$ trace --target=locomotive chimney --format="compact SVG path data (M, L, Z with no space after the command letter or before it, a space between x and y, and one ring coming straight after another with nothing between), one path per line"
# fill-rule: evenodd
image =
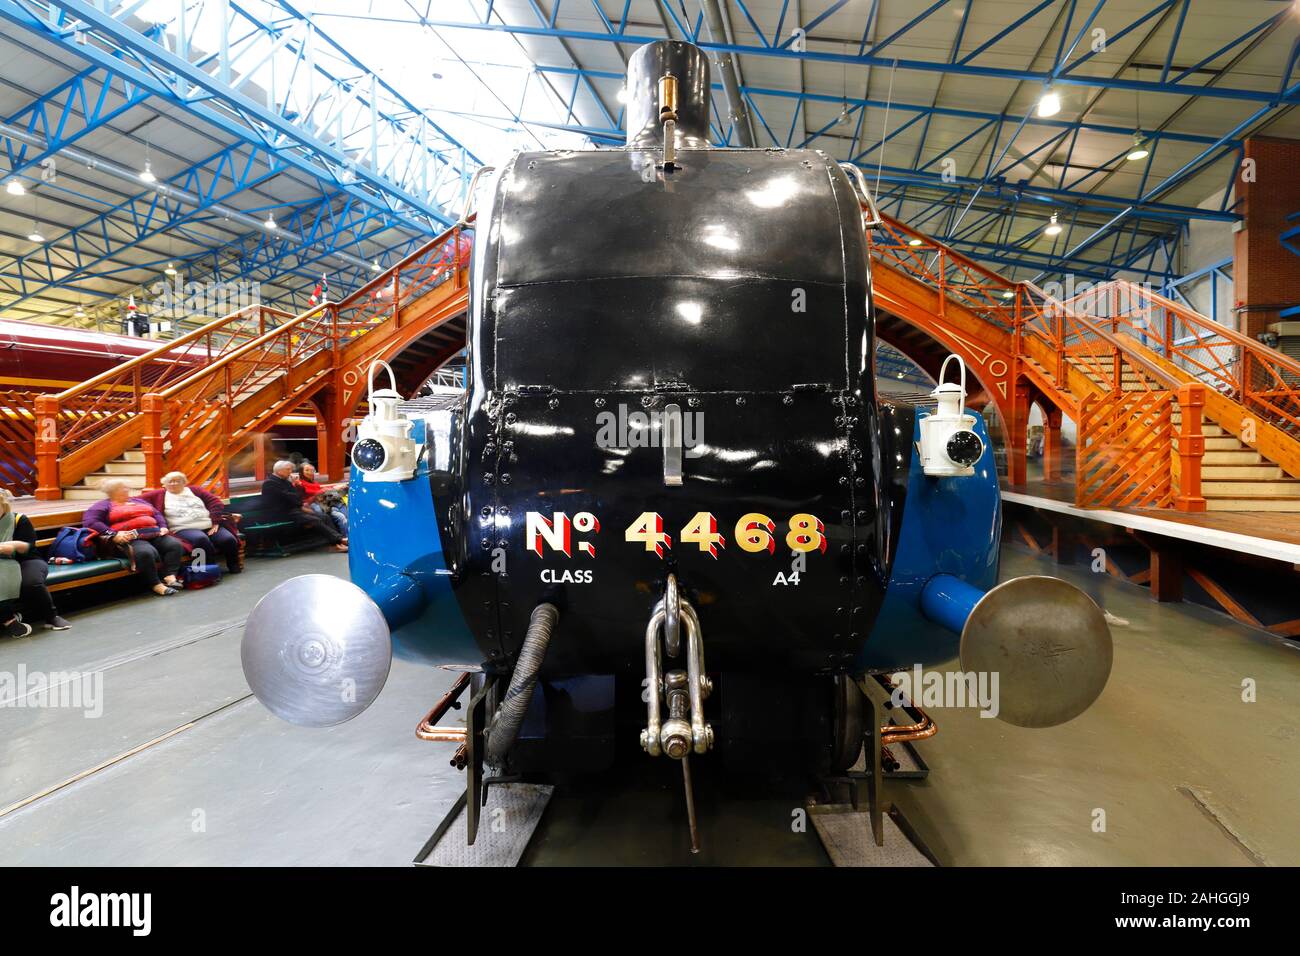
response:
M634 148L651 149L663 146L664 138L662 123L665 115L675 114L674 144L678 148L706 148L708 144L710 105L710 75L708 61L703 51L695 45L679 41L657 41L637 49L628 61L626 83L627 145ZM673 82L661 82L672 76Z

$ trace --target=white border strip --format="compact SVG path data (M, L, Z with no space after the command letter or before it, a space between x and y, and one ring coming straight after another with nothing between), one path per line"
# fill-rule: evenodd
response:
M1107 510L1080 509L1066 502L1003 490L1000 497L1005 501L1091 520L1194 542L1228 550L1270 558L1300 566L1300 546L1279 541L1130 513L1123 513Z

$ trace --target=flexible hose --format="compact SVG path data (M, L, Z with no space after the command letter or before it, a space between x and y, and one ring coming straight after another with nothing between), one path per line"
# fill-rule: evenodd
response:
M494 767L504 767L505 758L515 741L532 697L538 673L559 615L557 608L550 603L542 603L534 609L511 679L509 687L497 710L488 733L485 762Z

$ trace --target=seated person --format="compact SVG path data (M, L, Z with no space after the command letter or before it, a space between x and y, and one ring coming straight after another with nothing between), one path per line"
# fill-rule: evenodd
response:
M83 525L99 533L101 540L130 557L134 568L144 579L154 593L160 596L171 596L181 588L177 573L185 556L185 548L170 532L163 514L143 500L133 496L129 482L125 478L112 477L104 479L100 486L106 497L87 508L83 516Z
M316 470L310 462L303 462L300 468L300 479L299 484L303 491L305 503L312 512L322 517L331 520L339 533L346 538L348 534L348 524L345 506L335 492L325 490L322 484L318 483Z
M28 517L13 512L13 495L6 489L0 488L0 636L25 637L32 633L31 625L24 623L18 610L20 606L26 609L31 620L41 621L48 629L65 630L71 625L58 614L45 582L49 566L37 551L35 530Z
M239 541L234 529L234 516L227 516L220 498L199 486L188 485L186 474L175 470L162 478L163 488L142 493L139 498L164 515L167 526L175 537L195 549L202 549L204 563L214 563L218 553L224 557L228 573L235 574L241 571Z
M334 551L347 552L347 539L339 533L331 522L310 511L304 503L304 493L294 472L294 464L288 460L280 460L273 465L272 474L263 483L261 493L262 507L266 517L272 520L292 521L303 530L320 534L332 544Z

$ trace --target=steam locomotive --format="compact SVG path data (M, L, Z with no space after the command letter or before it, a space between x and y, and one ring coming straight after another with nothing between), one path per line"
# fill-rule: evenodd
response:
M1051 726L1078 715L1100 694L1109 673L1112 647L1102 611L1083 593L1056 578L1030 577L997 584L1001 508L991 446L981 418L964 409L964 382L950 380L915 400L881 400L875 391L872 292L865 236L875 212L865 181L818 150L710 148L707 58L692 44L662 41L639 48L628 64L627 146L617 149L518 153L496 177L478 211L472 263L466 392L408 401L371 381L371 405L352 450L350 586L328 576L297 577L273 589L250 614L243 646L244 670L257 697L283 719L322 727L359 714L382 689L393 654L466 672L453 691L471 693L465 728L436 726L449 698L418 726L421 737L460 743L453 761L467 770L470 806L477 806L485 773L603 767L630 734L649 756L683 762L715 752L730 765L768 762L836 773L860 756L868 710L854 678L948 660L959 648L964 669L1000 673L1000 717L1023 726Z

